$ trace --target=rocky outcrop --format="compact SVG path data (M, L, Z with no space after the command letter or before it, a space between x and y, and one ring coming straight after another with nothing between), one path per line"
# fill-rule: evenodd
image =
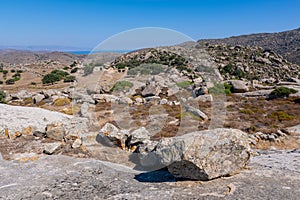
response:
M291 78L298 78L299 76L300 66L289 62L281 57L282 56L270 50L267 50L260 47L246 47L237 45L235 46L231 46L223 44L218 44L212 45L207 43L205 44L200 44L201 48L205 48L217 64L220 72L225 80L236 79L257 80L268 79L283 80L287 80Z
M231 175L238 172L246 166L250 158L250 154L247 135L240 130L230 129L213 129L215 130L200 131L187 134L182 136L170 138L165 138L160 141L155 148L155 151L151 152L146 156L142 157L141 162L142 166L157 168L158 166L162 167L167 166L169 171L176 177L200 180L208 180L223 176ZM144 166L150 164L151 166Z

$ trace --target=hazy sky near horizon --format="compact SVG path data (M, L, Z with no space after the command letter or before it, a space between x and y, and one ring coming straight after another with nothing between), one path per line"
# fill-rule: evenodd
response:
M206 38L219 38L250 33L267 32L276 32L298 28L300 27L300 0L172 0L174 1L166 0L0 0L0 46L9 45L53 45L70 46L86 48L92 48L107 38L120 32L135 28L146 27L161 27L175 30L183 33L196 40Z

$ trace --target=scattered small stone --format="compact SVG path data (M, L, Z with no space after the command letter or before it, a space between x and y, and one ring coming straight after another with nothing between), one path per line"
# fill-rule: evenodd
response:
M54 142L56 143L51 143L45 144L43 153L50 155L54 154L58 152L62 146L62 143L60 142Z

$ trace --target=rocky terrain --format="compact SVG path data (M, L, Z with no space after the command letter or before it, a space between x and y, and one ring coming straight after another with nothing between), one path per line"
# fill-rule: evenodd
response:
M217 39L208 39L200 40L197 42L202 43L217 44L226 44L232 46L240 45L245 46L257 47L261 47L268 50L272 50L281 55L286 59L291 62L300 65L300 51L299 47L300 43L300 29L298 29L287 31L275 33L263 33L246 35L230 37L231 38Z
M204 44L200 43L185 45L144 49L120 55L113 54L89 55L83 60L78 58L65 64L54 60L50 62L37 60L32 63L15 65L5 64L2 69L3 79L15 78L15 85L2 84L0 94L0 139L0 170L4 172L0 176L0 199L80 199L84 198L103 199L155 199L158 195L168 199L215 199L219 198L232 199L296 199L300 192L298 188L299 183L300 113L300 88L299 65L290 62L274 51L258 47L218 44ZM37 84L23 84L28 77L15 67L21 67L27 73L38 73ZM28 179L33 180L28 185Z

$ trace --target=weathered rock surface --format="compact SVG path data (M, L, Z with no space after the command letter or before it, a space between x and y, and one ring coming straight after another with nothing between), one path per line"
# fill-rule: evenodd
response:
M26 107L16 106L12 106L4 104L0 104L0 126L8 129L9 132L13 132L14 133L18 131L22 131L25 128L27 128L31 126L36 128L37 131L39 131L43 132L47 124L54 123L52 122L58 121L66 123L72 118L72 116L39 108Z
M185 199L230 199L298 199L300 192L299 188L300 182L300 150L293 151L261 151L258 156L252 158L250 164L250 170L246 170L234 176L226 178L212 180L208 182L175 181L174 177L166 171L140 172L124 166L92 159L85 159L73 158L61 155L45 156L34 162L18 163L10 161L0 160L0 171L6 173L0 173L0 197L7 200L20 199L130 199L176 199L180 200Z
M150 163L155 167L160 166L162 167L167 166L169 171L176 177L200 180L207 180L236 173L245 167L250 158L250 154L248 141L248 137L243 131L232 129L213 129L215 130L200 131L187 134L182 136L170 138L165 138L160 141L153 152L149 153L146 157L143 158L141 164ZM153 162L149 162L150 159Z

